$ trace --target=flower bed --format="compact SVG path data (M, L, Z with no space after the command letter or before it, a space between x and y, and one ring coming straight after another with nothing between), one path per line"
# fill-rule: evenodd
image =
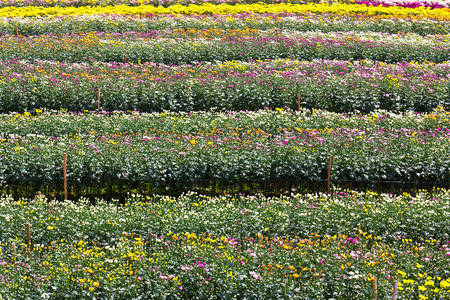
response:
M229 37L225 31L222 37L191 38L189 32L179 35L188 35L184 38L171 38L172 32L165 36L165 32L159 33L135 33L113 34L95 33L75 34L59 36L47 35L25 37L5 36L1 45L0 59L5 60L17 59L30 60L53 60L71 62L86 62L90 61L117 62L150 62L170 64L239 60L243 61L269 59L286 58L302 60L325 59L357 60L366 59L391 63L409 61L441 63L450 60L450 42L446 36L418 36L413 34L405 36L401 34L359 33L350 32L336 33L296 32L286 33L282 36L276 31L254 33L250 32L246 35L235 34L231 31Z
M165 29L184 30L191 34L200 36L204 28L209 30L202 36L207 37L208 32L217 35L221 30L237 30L248 31L248 29L265 30L277 29L287 31L310 31L333 32L349 31L360 32L381 32L395 34L400 32L405 33L413 33L421 35L434 34L448 34L450 30L450 22L427 19L415 19L413 15L404 20L381 15L369 16L362 14L353 15L325 14L314 14L310 13L303 15L280 13L253 14L243 13L244 14L225 15L180 16L168 15L145 16L99 15L62 16L27 18L0 18L0 32L7 34L35 35L48 34L67 34L77 32L108 32L113 33L160 31Z
M424 0L413 1L407 0L391 0L383 1L385 0L365 1L361 1L357 0L356 3L361 4L365 4L369 6L372 5L377 6L381 5L382 6L388 7L393 6L397 6L413 8L420 7L429 7L434 9L445 8L449 8L450 6L450 2L446 1Z
M55 109L65 108L71 111L93 110L98 108L98 89L100 88L100 107L105 110L138 110L144 112L221 110L253 110L266 108L287 107L297 109L299 92L301 108L322 109L339 112L349 112L354 111L367 112L379 109L402 111L431 112L438 106L449 107L449 64L409 63L387 64L368 61L315 61L307 62L284 60L247 62L231 62L207 64L172 66L149 63L141 64L108 63L74 64L70 63L9 61L0 63L0 111L22 111L46 108Z
M291 4L287 3L273 4L258 3L229 5L225 4L216 5L209 3L205 3L200 5L192 4L188 6L182 5L172 5L168 7L148 5L133 6L123 5L98 6L92 7L88 6L78 7L40 7L36 6L18 7L6 7L0 8L0 17L24 17L55 16L68 15L66 16L107 14L144 16L151 15L224 15L246 13L254 13L258 14L267 13L282 13L303 14L312 13L325 14L330 13L344 15L362 14L369 16L384 15L385 17L408 18L413 17L434 19L444 21L450 20L450 11L446 8L432 10L424 7L416 8L387 7L359 5L359 4L305 4Z
M214 198L189 193L177 198L155 196L151 199L135 196L122 207L99 201L95 207L81 200L78 204L50 202L41 194L30 200L24 199L18 202L4 196L0 200L0 222L2 230L0 252L0 289L2 296L11 298L42 297L54 298L62 295L66 298L137 298L142 296L163 299L175 299L196 296L201 298L216 297L294 298L301 299L312 297L319 299L362 297L366 299L372 296L372 282L376 277L378 284L378 298L385 299L392 297L393 280L397 280L401 297L419 299L436 299L449 296L450 286L448 267L450 262L448 213L450 200L449 191L436 190L431 194L421 193L414 197L407 194L398 196L363 193L353 195L343 192L333 195L295 195L280 198L250 197L236 195ZM26 222L31 224L31 252L26 253L27 240L22 233ZM10 252L13 241L17 247L15 253Z
M82 116L67 116L53 117L25 118L30 125L17 133L0 136L1 162L0 177L3 183L11 184L25 180L36 184L45 185L62 178L62 154L68 152L68 175L74 188L90 186L103 181L148 182L153 186L176 186L185 189L195 185L196 181L211 180L222 182L257 182L317 180L327 179L328 154L337 156L333 164L333 181L391 181L449 183L449 157L443 154L450 152L449 112L442 111L414 120L413 114L405 118L416 124L405 127L390 128L384 124L396 123L402 125L402 117L381 112L367 116L355 115L331 115L314 112L318 116L310 117L308 111L301 114L281 111L262 111L237 113L196 115L176 114L132 115L136 119L144 118L143 125L136 128L134 133L127 129L128 134L120 133L121 124L130 123L114 116L113 132L104 131L99 124L112 121L108 116L91 116L86 119ZM61 124L68 121L60 136L41 135L46 132L53 132L52 125L46 130L43 124L48 123ZM320 120L328 117L338 119L337 124L332 121L325 126ZM274 127L273 120L278 120L287 127ZM151 125L158 122L169 123L163 127ZM16 121L7 117L4 126ZM428 129L423 128L422 120L430 124ZM82 131L81 135L76 134L79 127ZM68 122L79 119L82 123ZM356 129L349 124L359 124ZM100 132L92 131L100 126ZM107 118L100 122L96 118ZM369 121L358 121L366 117Z

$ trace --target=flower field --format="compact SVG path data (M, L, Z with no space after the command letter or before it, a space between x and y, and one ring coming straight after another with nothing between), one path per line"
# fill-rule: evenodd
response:
M209 0L6 0L0 1L0 299L442 299L450 297L450 4L448 0L255 1Z

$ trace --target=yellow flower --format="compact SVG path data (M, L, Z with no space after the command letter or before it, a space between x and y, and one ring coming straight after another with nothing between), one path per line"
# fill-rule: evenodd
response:
M55 227L50 226L47 227L48 230L51 230Z
M95 282L92 284L96 287L99 287L99 282Z
M425 291L428 289L424 286L419 286L419 290L421 291Z
M448 280L446 281L444 280L440 282L440 287L443 288L450 288L450 281Z
M424 285L426 286L427 285L434 286L434 281L430 280L426 281Z
M416 265L417 268L421 268L422 266L422 264L421 266L418 262Z
M89 287L89 291L91 291L91 292L95 290L95 288L93 287Z

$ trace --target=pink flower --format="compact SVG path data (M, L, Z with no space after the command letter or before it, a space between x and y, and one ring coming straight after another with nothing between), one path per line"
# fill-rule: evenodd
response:
M260 279L260 275L257 273L253 271L250 271L249 274L256 280Z

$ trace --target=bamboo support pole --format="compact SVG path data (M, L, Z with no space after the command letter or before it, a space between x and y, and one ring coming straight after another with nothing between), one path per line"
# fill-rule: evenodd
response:
M64 190L64 199L67 200L68 200L67 191L67 155L65 152L63 155L63 172Z
M20 50L20 46L19 37L18 30L18 26L16 23L16 39L18 50L19 52Z
M98 88L98 103L97 101L98 107L98 113L100 113L100 88Z
M398 288L398 283L395 279L394 281L393 292L393 298L391 299L396 300L397 300Z
M13 259L15 259L16 255L16 245L13 241L11 244L11 254Z
M372 281L372 292L373 300L377 300L377 279L375 276Z
M328 166L328 171L327 188L327 193L330 194L331 177L331 170L332 160L332 156L330 153L329 157Z
M27 246L29 251L31 251L31 237L30 224L28 223L26 223L26 228L27 242Z
M297 96L298 104L298 112L300 112L300 99L301 101L300 96L300 91L298 91L298 96L297 94L298 98Z

